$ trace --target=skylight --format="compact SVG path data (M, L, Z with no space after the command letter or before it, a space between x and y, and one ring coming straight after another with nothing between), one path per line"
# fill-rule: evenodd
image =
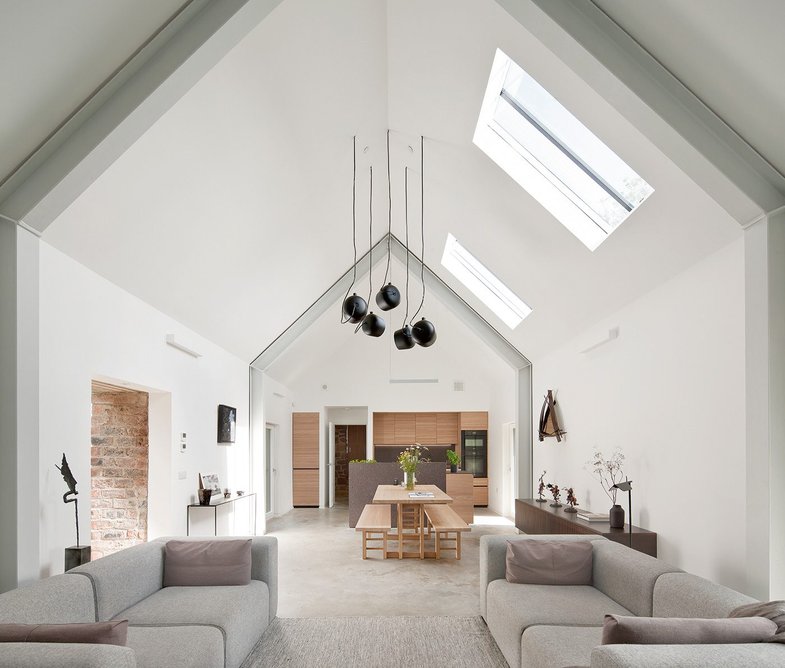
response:
M474 136L474 143L480 148L588 247L592 252L653 192L653 188L647 183L536 81L500 50L497 50Z
M452 234L448 233L441 264L446 268L470 290L487 306L509 327L513 329L519 325L521 321L531 313L532 309L526 304L458 242Z

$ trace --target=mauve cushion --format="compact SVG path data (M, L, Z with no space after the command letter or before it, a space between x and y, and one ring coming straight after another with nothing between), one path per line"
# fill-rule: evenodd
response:
M616 615L605 615L602 636L602 644L730 644L762 642L772 637L777 628L776 623L762 617L754 617L738 619L663 618L636 617Z
M251 578L251 539L242 540L168 541L165 548L163 586L208 586L249 585Z
M740 606L736 608L729 614L729 618L740 618L757 616L766 618L777 624L777 631L774 636L765 640L768 642L778 642L785 643L785 600L777 600L775 601L753 603Z
M117 621L90 623L46 624L0 624L0 642L74 643L107 644L126 646L128 624L128 620L115 620Z
M578 541L574 542L541 540L508 541L506 557L506 580L512 583L525 584L567 585L592 585L592 546L590 541Z

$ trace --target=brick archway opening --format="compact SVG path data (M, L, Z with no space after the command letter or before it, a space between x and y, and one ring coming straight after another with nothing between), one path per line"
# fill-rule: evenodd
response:
M149 437L149 393L96 381L92 382L91 449L91 551L93 560L147 540L148 505Z

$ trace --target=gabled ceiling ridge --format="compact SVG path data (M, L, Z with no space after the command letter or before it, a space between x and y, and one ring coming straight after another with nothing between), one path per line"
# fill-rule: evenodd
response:
M530 366L531 362L481 315L464 300L415 254L394 235L386 233L357 261L357 278L363 277L380 262L386 259L388 240L393 255L401 262L405 262L408 254L411 273L415 275L422 269L425 274L428 289L477 336L482 340L502 359L515 369L519 370ZM351 289L353 270L351 265L341 276L251 362L250 366L264 371L330 308Z

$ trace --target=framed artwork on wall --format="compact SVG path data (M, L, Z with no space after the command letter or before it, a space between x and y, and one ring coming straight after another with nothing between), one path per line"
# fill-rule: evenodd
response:
M234 443L236 435L236 408L224 405L218 405L217 438L218 443Z

